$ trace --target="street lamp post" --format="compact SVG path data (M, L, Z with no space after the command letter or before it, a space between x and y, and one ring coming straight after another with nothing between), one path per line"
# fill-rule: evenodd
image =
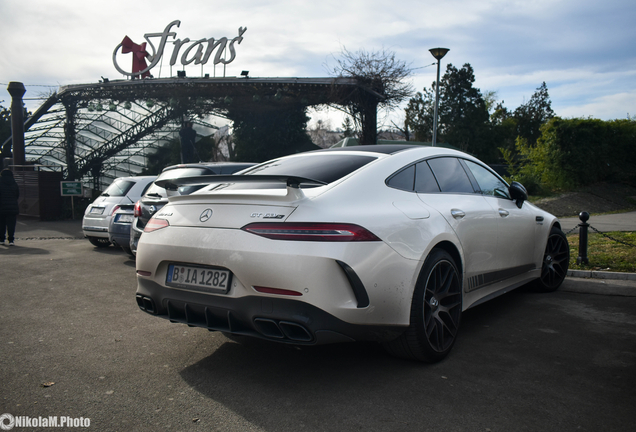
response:
M434 120L433 131L432 146L436 146L437 138L438 113L439 99L439 92L440 70L440 60L445 56L449 49L445 48L434 48L429 50L433 56L433 57L437 59L437 71L436 90L436 94L434 112Z

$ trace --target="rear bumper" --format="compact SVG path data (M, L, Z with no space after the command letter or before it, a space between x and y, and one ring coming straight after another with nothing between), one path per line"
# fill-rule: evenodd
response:
M82 228L84 236L86 237L109 238L108 227L85 226L82 227Z
M238 299L251 296L290 299L288 296L259 292L253 287L262 287L295 292L294 301L309 304L345 322L357 325L409 326L412 295L420 265L418 261L405 259L383 242L353 242L331 243L269 240L237 229L214 229L173 226L144 234L140 238L136 261L139 294L150 295L157 304L162 305L165 298L190 302L190 295L197 295L195 303L213 307L227 298ZM181 289L165 285L170 263L186 265L219 267L228 270L233 275L227 294L202 293L196 289ZM152 288L153 292L144 292Z
M110 217L92 217L84 216L82 223L82 228L84 236L86 237L109 238L109 233Z
M212 306L207 295L178 290L168 290L152 281L140 278L136 298L139 308L150 314L178 323L205 328L211 331L219 331L248 336L289 344L310 345L358 341L387 341L395 339L405 330L405 326L358 325L345 322L322 310L305 302L279 298L266 298L258 296L249 296L238 298L215 296Z
M109 238L111 242L120 247L129 248L131 227L131 224L125 224L115 223L110 226L109 232Z

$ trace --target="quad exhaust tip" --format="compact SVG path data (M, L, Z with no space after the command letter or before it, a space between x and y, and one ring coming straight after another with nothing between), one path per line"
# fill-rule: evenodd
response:
M255 318L254 321L255 327L258 332L269 338L284 340L289 340L299 342L309 342L313 340L311 333L303 326L299 324L287 321L278 321L266 318Z

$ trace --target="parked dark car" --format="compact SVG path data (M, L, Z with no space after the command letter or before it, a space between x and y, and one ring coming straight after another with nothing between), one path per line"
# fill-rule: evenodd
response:
M120 247L130 255L132 255L129 244L130 240L131 227L133 219L134 205L128 206L120 206L120 208L114 212L110 220L108 231L109 241L116 247Z
M197 190L202 187L201 185L195 186L181 187L178 191L169 191L153 183L139 201L135 204L132 225L131 224L129 247L131 254L136 255L137 245L145 226L149 219L167 203L169 195L187 195ZM255 165L255 163L233 162L205 162L203 163L181 164L167 167L163 169L157 180L177 179L205 175L230 175Z

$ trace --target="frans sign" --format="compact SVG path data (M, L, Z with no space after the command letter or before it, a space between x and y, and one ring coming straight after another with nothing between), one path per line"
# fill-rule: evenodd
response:
M115 49L113 53L113 63L116 69L124 75L132 77L150 77L149 71L159 63L164 53L168 39L172 38L173 49L170 61L170 66L176 65L178 58L183 66L193 63L197 65L207 63L215 50L213 64L227 64L233 61L236 56L235 44L240 44L243 39L243 34L248 29L241 26L238 30L238 36L230 40L224 37L218 39L212 38L192 41L188 38L183 39L176 39L176 32L170 30L175 26L180 27L180 20L175 20L166 26L162 33L148 33L144 35L146 42L136 45L127 35ZM132 72L125 71L118 65L117 56L120 47L122 54L133 53L133 68ZM160 38L157 48L153 43L153 38ZM152 53L146 51L146 44L150 46ZM230 58L223 54L229 48ZM150 62L148 66L146 59Z

